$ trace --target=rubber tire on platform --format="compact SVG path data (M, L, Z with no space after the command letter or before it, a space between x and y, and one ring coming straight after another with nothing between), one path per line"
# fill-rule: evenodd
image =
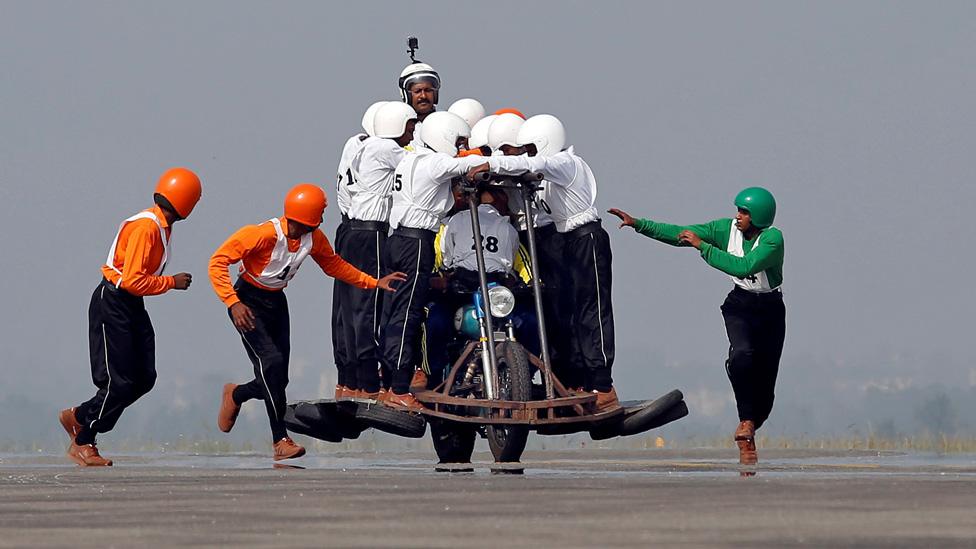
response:
M672 406L662 413L657 415L650 421L645 420L639 422L637 417L625 419L619 436L628 436L648 431L662 426L682 418L688 415L689 411L686 403L683 400Z
M392 434L409 438L422 438L426 432L427 421L422 415L396 410L381 404L358 404L356 412L356 418L379 430Z
M356 419L355 414L355 404L351 408L346 406L347 402L337 402L331 399L323 399L317 401L300 403L306 405L295 409L296 418L314 429L325 429L333 431L345 439L357 439L363 431L369 428L365 423Z
M499 384L499 393L504 400L529 401L532 396L532 371L525 349L517 342L506 341L498 344L496 351L498 362ZM486 433L490 449L497 462L518 462L525 448L530 429L528 425L487 425ZM507 371L510 384L510 390L507 395L502 389L505 370Z
M619 420L600 425L590 430L590 435L593 440L602 440L620 436L627 436L643 432L658 427L687 415L687 407L684 408L684 413L662 422L658 422L658 416L666 416L671 408L683 403L683 394L678 390L674 390L648 404L634 407L625 407L625 411Z
M335 405L336 414L339 419L335 426L336 430L346 439L358 439L362 432L363 432L371 427L365 422L360 420L356 417L357 403L353 402L341 401Z
M476 428L466 424L435 419L431 419L430 424L431 438L440 463L470 463L476 439Z
M301 402L287 405L283 420L287 429L292 432L329 442L341 442L343 439L342 435L332 422L311 420L309 414L301 412L311 412L311 409L305 410L306 408L315 407L315 403Z

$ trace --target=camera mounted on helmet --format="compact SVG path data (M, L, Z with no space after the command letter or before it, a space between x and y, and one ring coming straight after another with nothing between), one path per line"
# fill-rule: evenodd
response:
M441 81L439 75L431 66L416 59L416 52L419 48L419 40L411 35L408 39L408 52L411 62L401 73L398 83L400 90L402 100L417 109L410 101L410 87L418 83L428 83L433 91L432 106L438 103Z

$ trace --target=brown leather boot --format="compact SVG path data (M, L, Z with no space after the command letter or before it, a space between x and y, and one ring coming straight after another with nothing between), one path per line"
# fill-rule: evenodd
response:
M592 391L598 396L595 405L596 413L600 413L609 412L620 408L619 400L615 391L613 387L608 392Z
M306 454L306 449L294 442L291 438L286 436L278 441L274 445L274 460L276 461L300 457Z
M409 412L423 412L426 408L410 393L402 394L397 394L390 390L387 391L379 402L394 409Z
M734 439L739 449L740 457L740 464L749 465L755 465L758 461L758 457L755 442L755 423L750 420L740 421L734 435Z
M735 440L741 440L754 439L755 435L755 423L751 420L744 420L739 423L734 436Z
M217 424L220 430L225 433L230 432L234 425L240 411L240 405L233 400L233 391L236 389L237 385L229 383L223 386L221 405L218 413Z
M357 398L367 400L378 401L385 392L386 391L381 390L371 393L364 390L359 390L357 394Z
M427 389L428 376L423 370L417 369L414 373L413 377L410 384L410 392L417 392L422 391Z
M72 442L67 453L68 457L81 466L112 466L112 460L100 456L97 447L93 444L79 445Z
M352 389L347 386L336 385L335 398L336 401L347 400L358 397L358 390Z
M748 440L742 440L736 441L739 451L739 458L740 464L747 465L754 465L758 463L758 456L754 440L753 438Z
M77 420L75 415L76 407L62 410L59 414L59 421L69 436L73 444L76 437L83 427Z

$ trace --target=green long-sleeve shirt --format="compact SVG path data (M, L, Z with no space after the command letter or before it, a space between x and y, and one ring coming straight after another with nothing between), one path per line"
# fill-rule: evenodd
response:
M737 257L727 251L731 234L733 227L733 220L727 218L714 220L704 224L682 226L656 222L648 219L637 219L634 226L638 233L673 246L679 246L678 236L681 231L690 230L702 239L700 254L707 264L735 278L748 279L764 271L771 288L778 288L783 282L784 240L781 231L774 227L763 229L758 237L751 240L743 240L743 257ZM754 245L758 239L759 245Z

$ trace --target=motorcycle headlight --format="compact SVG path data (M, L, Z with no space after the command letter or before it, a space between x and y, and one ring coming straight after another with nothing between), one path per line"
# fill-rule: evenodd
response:
M515 298L513 293L507 288L503 286L494 286L488 289L489 304L491 313L495 318L504 318L511 314L515 305Z

